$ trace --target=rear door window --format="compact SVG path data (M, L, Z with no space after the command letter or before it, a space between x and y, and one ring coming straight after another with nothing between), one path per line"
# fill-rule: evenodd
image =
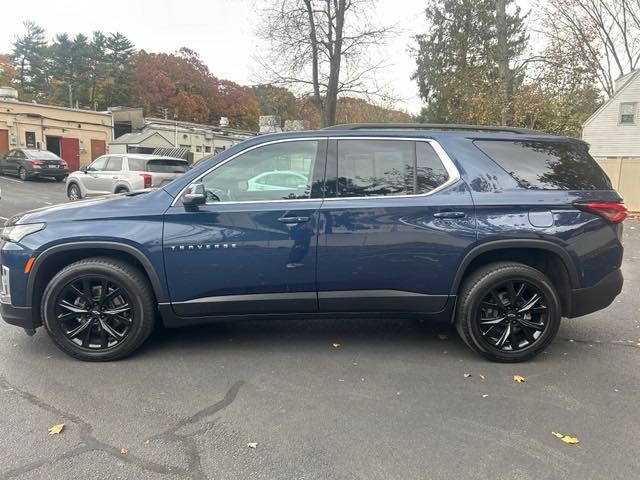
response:
M475 140L475 145L484 153L492 159L516 180L523 187L528 189L549 190L612 190L611 182L605 173L590 155L586 145L568 142L521 141L482 140Z
M179 160L167 159L153 159L148 161L146 167L147 171L151 172L160 173L184 173L188 171L189 167L188 162Z
M343 197L396 196L422 194L429 192L445 183L448 179L448 173L437 154L429 143L404 140L364 140L338 140L337 145L337 195Z
M122 157L109 157L109 160L108 160L104 169L105 171L114 172L118 171L118 172L122 170Z

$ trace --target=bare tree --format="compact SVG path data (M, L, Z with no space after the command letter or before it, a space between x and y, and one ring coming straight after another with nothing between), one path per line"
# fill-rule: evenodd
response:
M597 74L599 84L609 97L613 95L615 78L640 67L640 0L550 0L545 15L545 32L559 43L563 43L569 49L582 57L584 63L589 64Z
M342 94L359 95L369 98L385 96L376 81L376 72L386 64L384 59L372 60L369 54L373 48L381 44L390 35L394 33L393 27L378 26L371 20L369 13L375 10L376 0L270 0L269 5L261 11L264 22L258 30L258 36L267 42L267 51L256 57L262 72L262 80L272 84L285 85L294 88L300 93L311 95L314 106L321 114L322 126L334 125L336 121L337 97Z

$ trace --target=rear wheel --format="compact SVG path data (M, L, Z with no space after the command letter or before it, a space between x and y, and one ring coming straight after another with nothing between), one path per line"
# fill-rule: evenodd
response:
M27 172L25 168L24 167L20 167L18 172L20 180L26 181L29 177Z
M56 178L55 176L55 180L58 182L61 182L65 180L66 176L58 176Z
M518 362L530 359L546 348L556 335L560 324L561 314L560 302L554 285L543 273L533 268L522 264L509 262L501 262L485 266L472 273L464 283L460 293L456 321L456 327L463 340L474 350L491 360L502 362Z
M153 328L155 321L154 301L148 281L141 272L124 262L108 258L90 258L71 264L56 274L45 289L41 307L45 328L56 345L64 352L76 358L87 361L105 361L116 360L130 355L147 339Z
M115 194L118 194L129 193L129 190L125 187L119 187L115 190Z
M80 200L82 198L79 186L77 184L73 183L68 186L67 190L68 198L72 201Z

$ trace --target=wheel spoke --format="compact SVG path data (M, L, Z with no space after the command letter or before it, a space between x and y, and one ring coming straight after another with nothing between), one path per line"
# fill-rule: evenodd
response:
M77 288L75 285L71 284L70 287L71 291L78 297L84 299L87 304L93 303L91 297L87 296L84 292Z
M126 312L130 311L131 309L130 305L128 303L114 309L102 311L104 315L112 316L119 315Z
M89 300L92 304L94 300L93 294L91 288L90 282L88 278L83 278L82 281L83 290L85 298Z
M85 329L85 333L82 340L82 346L86 348L87 347L89 347L90 343L91 332L93 323L90 320L88 323L88 328Z
M507 326L498 340L497 339L496 346L499 348L503 348L504 345L509 337L511 333L511 324L509 323L505 325Z
M121 293L121 292L120 288L115 288L112 292L108 293L103 299L102 302L103 304L110 301L111 300L117 295Z
M106 280L102 278L100 285L100 292L98 300L98 304L102 305L105 299L105 294L107 290L108 286L108 284Z
M503 302L498 294L494 289L490 293L491 297L493 298L496 303L497 308L503 311L505 310L505 306Z
M545 325L542 323L536 323L529 320L523 319L522 318L515 320L522 325L524 328L538 331L542 331L543 330Z
M480 325L496 325L501 323L505 321L507 317L501 316L503 317L500 317L485 319L480 320Z
M87 320L86 320L77 327L66 334L70 339L74 338L79 334L86 330L90 325L91 324L91 320L89 319Z
M521 308L518 311L518 313L522 313L527 312L533 308L542 298L539 294L535 293L531 299Z
M63 300L57 304L61 307L66 309L74 313L79 314L85 314L89 312L87 309L83 308L73 305L67 301Z
M105 331L115 339L119 342L123 337L124 339L124 334L122 334L118 332L114 329L105 321L101 319L100 324Z
M132 323L132 319L125 317L121 315L117 314L112 317L124 323L130 324Z

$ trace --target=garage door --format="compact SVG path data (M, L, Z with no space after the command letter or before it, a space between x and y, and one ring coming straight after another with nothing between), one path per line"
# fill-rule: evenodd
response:
M9 143L8 130L0 130L0 155L3 155L9 151Z
M71 171L80 170L79 151L79 140L76 138L61 138L60 144L61 146L61 156L67 163Z

